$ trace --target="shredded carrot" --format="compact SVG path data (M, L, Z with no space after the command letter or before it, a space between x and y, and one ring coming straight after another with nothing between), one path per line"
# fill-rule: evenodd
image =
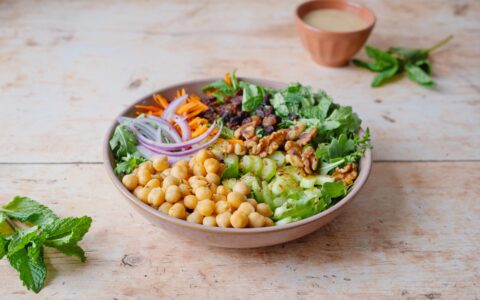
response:
M168 107L168 102L164 97L159 94L154 94L153 99L154 97L154 100L161 108L166 109L167 105Z
M137 109L144 110L157 111L161 110L161 109L155 106L147 105L135 105L136 110Z
M196 117L189 122L189 126L194 129L195 128L197 128L199 126L208 124L209 121L206 119L198 117Z
M208 129L207 127L202 125L202 126L197 127L192 133L192 137L196 137L207 131Z
M203 112L205 110L202 108L198 109L197 109L191 112L186 115L187 119L189 119L193 118Z
M194 93L193 93L188 97L187 101L196 102L200 102L201 104L201 98L197 95Z
M231 73L227 72L224 77L224 81L230 86L232 86L230 74Z
M239 139L231 139L227 141L231 144L238 144L243 145L244 141Z
M176 94L176 98L180 97L186 94L186 91L183 87L181 90L177 90Z
M191 110L197 106L197 103L189 102L191 103L186 103L181 106L177 109L176 113L181 114L185 113Z

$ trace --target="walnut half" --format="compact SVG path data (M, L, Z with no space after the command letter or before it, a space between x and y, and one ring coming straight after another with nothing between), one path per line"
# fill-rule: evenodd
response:
M341 169L337 168L336 169L332 175L336 181L343 181L344 185L348 185L352 184L357 177L358 175L357 168L356 164L352 163L348 163L345 167Z

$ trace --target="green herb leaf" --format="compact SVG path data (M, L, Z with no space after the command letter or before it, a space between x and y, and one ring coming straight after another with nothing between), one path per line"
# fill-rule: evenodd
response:
M133 133L129 131L124 124L121 124L116 127L113 135L110 141L110 147L117 161L125 157L129 154L133 155L137 153L136 144L137 146L137 141Z
M361 67L367 69L371 71L378 72L385 71L383 70L388 69L389 66L384 64L378 64L375 62L368 62L357 59L353 59L353 64L359 67Z
M347 192L345 187L344 186L342 181L338 181L336 182L327 182L322 185L321 192L323 196L326 196L332 198L336 198L344 196Z
M366 46L366 55L375 60L375 62L381 70L385 70L389 68L398 64L398 63L397 59L387 52L370 46Z
M4 238L1 235L0 237L0 261L7 253L8 241Z
M403 48L399 48L391 47L393 48L389 48L388 53L393 54L402 59L407 61L411 61L426 60L428 57L428 51L425 49L419 49Z
M418 66L409 64L405 66L408 74L408 77L413 81L424 86L430 87L434 85L434 82L428 73Z
M329 149L329 156L331 159L338 158L345 156L354 151L355 147L355 143L353 139L348 139L346 134L341 134L337 140L337 138L333 138L330 144Z
M19 272L20 278L27 289L32 290L37 294L43 287L47 272L43 257L43 252L42 250L30 252L34 256L29 256L27 249L22 249L7 257L9 261L11 266Z
M18 230L15 233L11 238L8 248L8 254L11 255L26 247L31 241L37 237L39 228L38 226L34 226L29 228Z
M143 157L136 156L129 153L127 156L122 158L120 162L117 162L114 170L117 175L129 174L132 173L135 168L143 162L147 160Z
M90 217L85 216L79 218L71 217L57 220L49 225L44 229L48 236L44 245L55 248L67 255L74 255L79 257L84 262L86 258L82 249L77 246L76 244L83 239L84 236L89 229L92 221Z
M11 218L13 218L23 222L28 221L34 225L38 225L42 227L59 218L47 207L27 197L16 196L15 198L1 209L5 214Z
M13 229L7 221L7 216L1 210L0 213L0 237L7 237L14 233L14 231Z
M254 112L261 105L266 94L265 90L261 86L253 84L244 84L243 87L242 109L243 111Z
M380 86L387 81L397 74L397 72L399 69L398 65L395 65L389 69L386 70L381 72L376 76L371 84L372 87L378 87Z

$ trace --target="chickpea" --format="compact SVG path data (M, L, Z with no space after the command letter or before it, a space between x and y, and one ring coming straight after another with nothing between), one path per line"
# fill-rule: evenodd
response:
M150 180L149 180L145 186L146 187L150 188L151 189L158 187L162 186L161 185L161 183L159 179L153 178Z
M146 162L142 162L139 166L139 170L143 170L141 169L147 170L152 174L156 173L155 172L155 169L154 169L151 161L144 161Z
M131 174L137 175L138 173L139 168L137 167L136 167Z
M253 205L248 202L245 202L241 203L237 210L238 211L240 211L244 213L248 216L249 215L254 212L255 212L255 207L254 209Z
M229 211L230 208L228 203L225 201L219 201L215 203L215 213L218 215L223 213L227 211Z
M199 213L200 212L195 211L194 212L188 215L186 219L189 222L198 224L202 224L203 219L204 221L204 216Z
M186 195L184 199L184 204L188 209L192 209L192 210L196 208L198 201L197 197L193 195Z
M196 162L195 156L193 157L192 157L188 163L189 168L192 169L193 169L194 166Z
M243 194L236 192L230 192L227 196L227 201L230 205L232 208L237 209L240 205L240 204L246 200L245 196Z
M217 225L216 220L217 219L213 216L208 216L203 219L203 225L208 226L216 227L215 226Z
M182 198L182 194L180 189L179 187L175 185L170 185L172 186L168 186L165 193L165 199L167 202L174 203L178 201Z
M129 190L132 191L136 188L138 184L138 180L136 175L132 174L128 174L130 175L126 175L122 178L122 182L125 187Z
M219 227L222 227L226 228L231 227L231 223L230 221L231 217L231 213L228 211L226 211L216 216L216 222Z
M173 176L169 175L163 181L162 187L167 188L170 186L175 185L179 185L180 182L178 178Z
M246 200L248 201L246 202L248 202L253 205L254 208L258 207L257 206L257 201L255 199L251 198L250 198Z
M191 186L193 189L197 189L201 187L207 187L208 183L206 181L198 180L194 180L196 181L192 181Z
M136 188L137 193L136 195L138 199L139 199L143 202L148 204L148 196L150 192L150 189L148 188L142 187L138 190L138 192Z
M201 214L204 216L208 216L212 215L215 209L215 203L211 200L202 200L200 201L199 201L196 208L200 214Z
M179 187L182 193L182 196L185 197L189 195L191 195L191 191L189 186L186 184L183 183L179 185Z
M169 209L168 214L171 216L180 219L182 219L186 217L186 213L185 206L179 203L176 203Z
M154 207L157 208L165 201L165 194L163 190L159 187L156 187L152 189L148 195L148 203Z
M264 222L264 226L274 226L274 224L273 220L267 217L265 217Z
M169 176L171 172L171 168L168 168L163 171L161 173L164 178Z
M234 192L237 192L246 196L248 196L250 192L250 188L242 181L239 181L234 184L233 189Z
M216 185L218 185L220 183L220 179L219 175L218 175L214 173L208 173L205 177L207 181L207 182L212 183Z
M208 173L207 172L204 166L200 164L196 163L193 168L192 170L194 175L199 176L204 176Z
M257 228L262 227L264 226L266 217L256 212L253 212L248 215L248 221L249 227Z
M145 186L151 179L151 174L148 170L144 169L139 169L137 176L138 177L138 181L139 185Z
M191 184L193 183L191 182L200 181L206 181L206 178L202 176L193 175L195 176L190 176L192 177L188 178L188 182Z
M195 159L197 163L203 164L205 161L206 160L211 157L211 153L210 153L205 149L201 149L200 152L199 150L195 156Z
M188 168L182 165L175 165L171 170L170 175L171 175L179 179L187 179L189 176L189 172Z
M198 200L211 199L212 195L212 194L211 190L207 187L200 187L195 190L195 196L196 196Z
M211 184L208 184L208 186L210 189L212 193L212 194L216 193L217 185L213 183L209 183Z
M220 166L218 160L214 158L210 158L206 160L205 161L203 165L205 168L206 172L211 173L217 173L219 172Z
M227 199L227 197L225 195L215 194L212 196L212 200L216 202L221 201L226 201Z
M156 173L151 175L152 179L157 179L161 182L159 183L162 183L164 178L162 174L160 173Z
M158 172L161 172L168 168L169 166L168 160L166 156L161 155L154 158L152 164L153 168Z
M169 214L169 212L170 208L174 205L168 202L164 202L164 203L160 205L159 210L161 212L165 214Z
M226 187L222 185L221 185L217 187L217 191L216 192L217 194L221 194L226 196L232 191Z
M265 203L259 203L257 206L256 211L264 216L269 218L270 217L274 214L273 213L269 205Z
M230 221L233 227L236 228L245 228L248 224L248 217L244 213L239 211L235 211L230 218Z
M182 167L188 170L189 168L189 163L185 160L181 159L183 160L180 160L174 164L174 168L176 166Z

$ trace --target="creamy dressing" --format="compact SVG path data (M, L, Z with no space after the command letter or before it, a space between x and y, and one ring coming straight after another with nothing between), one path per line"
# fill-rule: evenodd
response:
M347 11L336 9L317 9L319 10L314 10L306 14L303 18L304 22L313 27L323 30L337 32L345 32L356 31L364 28L368 25L363 19L356 15Z

